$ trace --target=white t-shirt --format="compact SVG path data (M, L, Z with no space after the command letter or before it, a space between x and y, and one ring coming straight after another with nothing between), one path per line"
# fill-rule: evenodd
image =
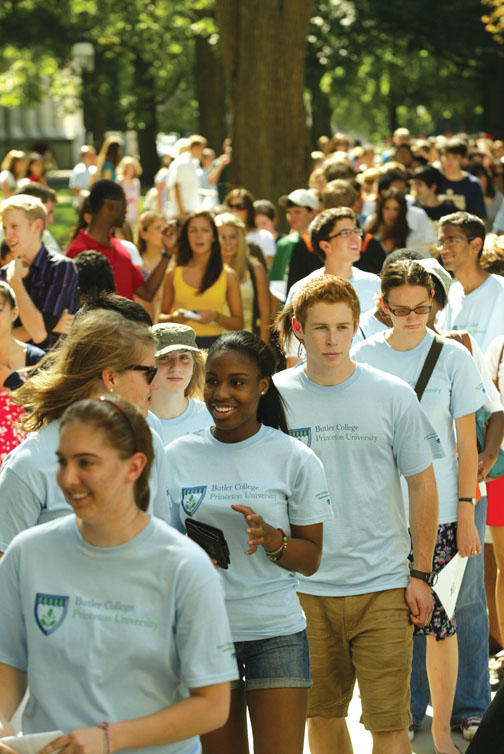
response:
M319 458L301 443L281 431L262 425L257 433L243 442L223 443L215 439L209 429L178 439L165 448L170 473L169 490L174 518L173 523L181 531L185 531L185 519L189 516L222 529L230 550L230 565L228 570L219 570L223 582L233 641L252 640L295 633L305 628L305 621L296 593L296 574L270 561L261 546L253 555L244 555L249 546L245 517L231 508L232 504L248 505L271 525L282 528L289 536L292 524L303 526L327 521L333 517L327 490L327 482Z
M420 207L414 206L408 202L406 219L410 230L408 234L406 243L407 247L427 252L432 244L436 242L436 235L432 225L429 220L427 213Z
M0 468L0 551L4 553L14 536L28 528L71 514L73 510L65 498L56 480L56 475L58 467L56 453L59 440L59 419L35 432L31 432L25 440L8 454ZM155 456L149 479L150 496L148 512L166 521L170 521L169 501L166 493L168 470L166 465L161 439L151 425L153 419L159 421L149 412L147 420L151 428Z
M247 240L256 244L260 247L265 257L273 258L276 252L276 246L274 237L271 232L265 229L254 229L247 233L246 238Z
M176 213L178 215L180 211L175 196L175 183L179 186L183 212L189 213L200 209L199 181L197 170L199 164L197 160L192 157L190 151L180 155L169 165L167 181L171 192L170 194L171 202Z
M357 364L352 375L345 382L332 386L321 386L306 377L303 364L274 375L274 382L287 404L287 419L291 434L311 447L324 464L334 511L334 520L325 524L322 561L318 571L310 577L299 576L299 591L310 594L332 596L353 595L407 586L409 579L407 560L410 544L399 477L401 473L408 476L423 472L442 451L436 434L419 404L415 394L403 381L365 365Z
M468 330L475 338L482 351L486 351L492 341L495 337L504 333L504 278L498 275L491 274L482 284L468 294L464 294L464 289L459 281L454 281L450 288L448 300L448 304L440 314L438 320L440 329L447 330Z
M504 357L499 361L504 344L504 334L494 338L488 347L485 354L485 359L491 379L493 380L497 380L498 387L502 396L504 396Z
M152 518L138 535L125 544L109 548L92 546L81 537L73 515L30 530L17 536L0 562L0 661L26 672L30 697L23 715L24 734L61 729L64 733L76 728L98 725L101 720L113 722L150 715L189 696L188 690L238 678L236 663L219 579L213 565L199 547L159 520ZM149 749L154 754L196 754L201 751L197 736L187 740Z
M128 241L124 239L120 239L122 246L126 249L129 254L132 264L138 267L142 267L142 258L136 246L133 242Z
M87 166L84 162L79 162L73 167L69 180L69 187L82 190L88 189L91 179L96 172L98 166L94 165Z
M11 171L7 170L2 170L0 173L0 189L6 181L8 184L10 189L15 190L17 183L15 178Z
M164 446L186 434L191 434L203 428L212 426L214 422L212 417L203 401L193 398L189 398L187 407L184 412L175 418L167 419L162 419L158 418L159 423L159 427L158 431Z
M486 401L486 393L480 374L472 357L464 346L451 340L446 340L421 400L421 404L438 435L446 456L433 462L438 492L440 524L456 522L458 514L458 464L456 454L456 440L453 420L476 411ZM385 337L385 333L380 333L362 342L352 349L352 358L402 378L411 386L415 386L434 338L434 333L428 330L424 338L416 347L406 351L400 351L391 347Z
M375 306L375 296L380 294L380 278L376 275L352 266L352 277L348 280L353 286L359 299L361 311L364 312ZM309 281L325 274L325 268L319 268L295 283L290 289L287 296L286 306L290 304L295 294ZM291 335L285 349L286 358L291 357L305 359L305 350L303 345L293 336Z

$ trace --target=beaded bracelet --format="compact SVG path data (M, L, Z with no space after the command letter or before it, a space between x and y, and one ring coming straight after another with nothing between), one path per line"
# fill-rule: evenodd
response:
M287 543L288 539L286 534L284 530L280 528L276 528L282 535L282 543L279 548L273 551L265 551L266 555L272 562L276 562L282 557L285 552L287 548Z
M104 742L104 754L110 754L110 746L109 727L109 723L105 721L96 726L103 730Z

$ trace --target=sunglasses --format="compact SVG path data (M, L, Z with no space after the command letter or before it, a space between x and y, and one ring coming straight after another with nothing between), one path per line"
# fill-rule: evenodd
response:
M230 209L232 209L243 210L247 208L245 204L243 203L235 204L231 204L231 203L228 205Z
M148 385L152 383L157 373L158 369L156 366L136 365L132 365L134 366L127 367L125 371L139 371L144 372Z

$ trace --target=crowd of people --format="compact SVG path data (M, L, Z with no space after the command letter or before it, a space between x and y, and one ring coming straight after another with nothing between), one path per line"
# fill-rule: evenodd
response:
M100 754L151 747L175 754L248 754L247 709L257 754L302 754L306 720L311 754L352 754L345 718L358 681L364 724L373 736L373 754L408 754L431 701L433 747L441 754L456 754L455 728L470 742L470 754L493 751L503 732L504 684L491 704L491 691L504 677L504 143L484 137L414 139L401 127L384 150L355 143L345 134L319 138L306 184L279 197L255 198L246 187L230 185L231 146L227 140L219 157L197 133L177 143L144 198L141 191L142 166L114 135L97 150L85 144L69 181L78 220L63 250L49 231L58 197L48 185L43 155L11 149L2 163L0 331L0 754L10 754L11 717L23 705L22 734L55 733L40 745L42 754ZM285 210L289 233L277 229L278 207Z

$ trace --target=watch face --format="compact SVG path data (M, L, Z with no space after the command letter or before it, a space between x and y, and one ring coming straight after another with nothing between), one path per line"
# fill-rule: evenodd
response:
M429 577L429 578L428 582L431 587L435 585L437 585L436 584L438 580L438 574L436 573L431 573Z

